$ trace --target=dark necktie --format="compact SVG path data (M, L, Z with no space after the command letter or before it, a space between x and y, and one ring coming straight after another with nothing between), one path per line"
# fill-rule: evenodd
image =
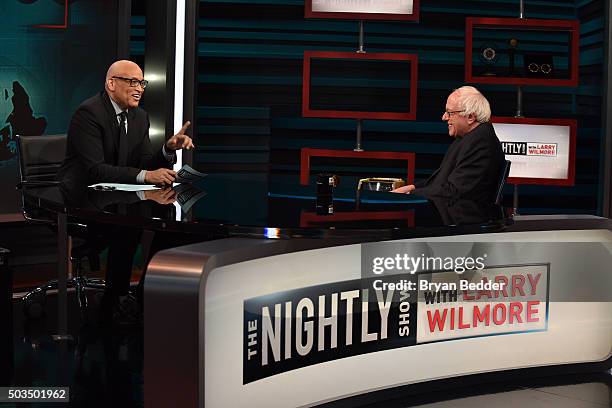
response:
M127 166L128 146L128 142L127 138L126 125L127 115L124 111L118 114L120 118L119 129L119 141L118 166Z

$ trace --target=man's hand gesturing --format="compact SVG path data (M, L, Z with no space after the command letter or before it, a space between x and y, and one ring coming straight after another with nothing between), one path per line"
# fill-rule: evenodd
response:
M166 143L166 149L173 151L179 150L183 148L187 150L194 148L193 140L188 136L184 134L187 129L190 125L190 121L187 121L179 131L179 132L170 138Z
M172 170L164 168L162 168L152 171L146 171L145 176L145 184L164 185L172 185L172 184L176 178L176 172Z

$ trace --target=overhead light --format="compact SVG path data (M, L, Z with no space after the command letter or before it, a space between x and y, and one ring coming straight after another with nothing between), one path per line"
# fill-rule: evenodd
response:
M160 74L152 73L147 72L145 75L145 79L149 81L150 82L156 83L159 82L165 82L165 76Z
M149 130L149 136L155 136L164 135L164 130L156 127L150 127Z
M173 123L175 132L179 131L183 125L183 98L184 76L184 59L185 49L184 45L185 35L185 25L186 9L185 0L177 0L176 10L175 39L175 65L174 76L174 118ZM177 151L177 161L173 168L177 171L183 166L182 158L182 151ZM191 134L195 136L195 132Z

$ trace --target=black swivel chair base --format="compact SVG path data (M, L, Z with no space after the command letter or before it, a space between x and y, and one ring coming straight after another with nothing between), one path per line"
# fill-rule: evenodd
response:
M67 287L75 289L79 304L79 308L83 317L84 317L89 304L86 292L86 289L93 289L104 290L106 286L104 279L94 278L89 278L82 275L82 260L85 256L89 256L89 248L83 247L75 248L71 257L71 261L74 267L75 272L75 276L67 280ZM23 311L26 317L31 318L40 318L44 313L46 301L47 291L58 289L58 280L52 280L43 285L38 287L24 295L22 299L23 303ZM89 262L97 264L96 262Z
M42 286L38 287L23 296L23 310L26 317L31 318L38 318L43 315L46 302L47 291L58 289L57 280L53 280ZM101 279L80 277L69 278L67 282L67 288L75 288L81 312L84 313L88 307L88 301L86 293L86 289L95 289L104 290L105 286L105 281Z

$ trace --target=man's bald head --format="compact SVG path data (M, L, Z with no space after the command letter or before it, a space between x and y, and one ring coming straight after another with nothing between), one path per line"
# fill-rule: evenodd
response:
M127 60L119 60L110 65L107 72L106 76L106 80L107 80L114 76L123 76L123 73L128 72L134 72L137 70L142 77L142 71L139 66L135 63L131 61Z
M142 81L144 79L142 69L135 63L128 60L120 60L112 63L107 72L105 84L105 89L109 96L123 109L133 108L137 107L144 90L140 85L134 87L130 86L130 80Z

